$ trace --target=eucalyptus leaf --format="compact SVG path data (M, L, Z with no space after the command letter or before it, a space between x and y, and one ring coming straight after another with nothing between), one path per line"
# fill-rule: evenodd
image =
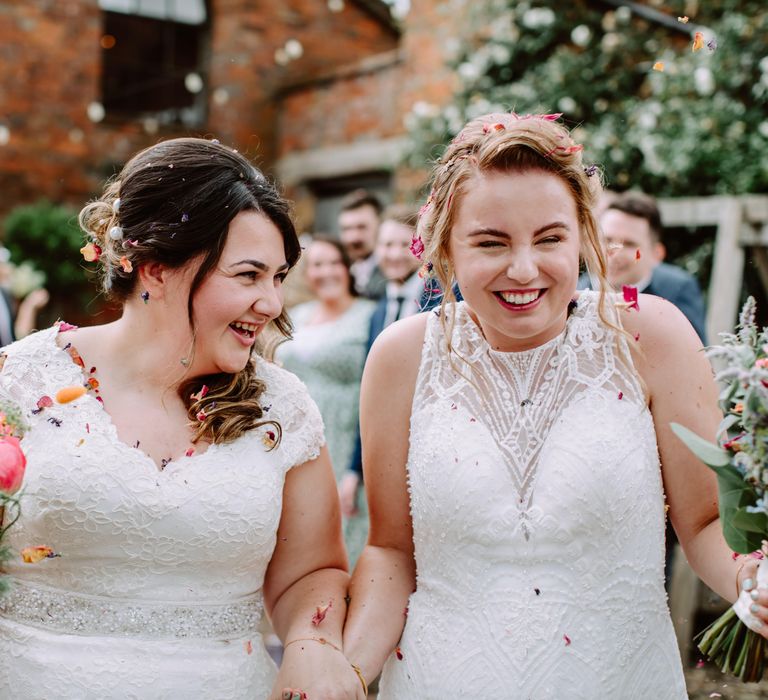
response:
M673 431L697 457L710 467L723 467L729 464L730 458L727 451L701 437L689 429L677 423L672 423L671 427Z
M743 508L739 508L734 512L731 520L734 526L749 532L759 533L763 538L768 532L768 515L764 512L751 512Z

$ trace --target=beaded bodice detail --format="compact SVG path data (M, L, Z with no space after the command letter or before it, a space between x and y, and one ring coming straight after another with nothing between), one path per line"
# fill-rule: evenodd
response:
M115 427L101 403L90 392L72 402L37 409L41 396L55 396L60 388L84 383L81 369L57 343L57 327L27 337L4 349L8 356L0 376L0 399L19 406L29 427L22 442L27 462L21 518L8 533L8 544L16 550L32 545L47 545L60 555L33 565L16 560L6 569L16 583L0 608L0 666L20 683L26 663L30 679L29 697L113 697L109 684L115 685L115 697L167 697L181 697L188 682L196 698L229 696L222 688L232 686L232 697L265 697L274 669L260 643L259 624L262 613L262 583L276 543L285 475L291 467L316 457L323 442L322 421L304 386L293 375L259 358L256 370L267 386L263 401L268 416L282 425L282 442L269 451L268 426L258 428L232 442L208 447L207 451L174 459L161 472L145 453L120 441ZM92 670L115 655L115 676L102 678ZM163 646L166 661L147 663L152 643ZM91 674L87 691L74 690L78 669ZM174 674L185 668L188 679L173 696ZM38 658L51 660L45 671L31 672ZM219 658L218 670L202 661L215 652ZM240 674L239 681L223 680L223 673ZM82 655L77 664L66 658L67 653ZM253 640L246 654L242 639Z
M451 338L454 354L447 355L445 333L452 321L433 314L427 324L412 409L408 470L417 577L401 645L403 660L390 659L382 679L381 699L469 697L511 697L536 700L652 697L682 699L685 692L663 584L664 538L664 497L653 421L624 337L599 319L597 293L583 291L561 334L541 346L522 352L508 353L492 350L463 302L456 306ZM612 296L607 300L606 313L611 322L619 323Z

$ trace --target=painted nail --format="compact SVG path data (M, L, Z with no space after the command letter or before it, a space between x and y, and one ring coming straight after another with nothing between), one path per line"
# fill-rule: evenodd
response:
M750 605L750 610L752 613L756 613L759 611L760 607L760 606L755 603L754 603Z
M742 589L745 591L751 591L754 587L755 589L755 581L751 578L746 578L742 583Z
M753 600L757 600L759 596L759 591L757 590L752 590L750 593L750 595Z

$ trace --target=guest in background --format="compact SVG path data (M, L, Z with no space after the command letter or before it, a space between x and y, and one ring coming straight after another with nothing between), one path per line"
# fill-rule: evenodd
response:
M663 262L667 252L662 241L662 224L660 212L654 198L641 192L629 191L612 196L600 216L600 225L608 248L607 276L609 283L619 292L623 286L634 286L641 292L665 298L679 308L688 319L702 341L706 343L705 328L705 306L698 282L690 273L676 266Z
M371 347L377 336L388 326L396 321L413 315L423 310L421 305L425 292L424 282L418 272L420 263L410 250L418 218L418 209L395 204L385 211L379 232L376 250L380 268L386 279L386 294L378 303L370 321L367 350ZM362 473L362 456L359 432L356 437L354 454L347 473L343 475L340 484L340 497L343 516L352 517L366 506L361 495ZM433 304L435 299L439 303L440 295L434 295Z
M306 251L305 275L307 284L317 299L296 306L289 312L295 327L293 339L277 347L276 359L305 382L311 396L318 405L325 425L327 444L338 480L351 460L357 433L360 382L367 350L370 322L375 303L358 297L350 270L351 262L342 244L331 237L317 236ZM367 536L367 511L348 513L344 521L344 536L351 562L355 561L363 547Z
M383 207L381 201L373 194L363 189L358 189L347 195L342 202L339 220L340 238L352 263L351 270L357 292L362 296L377 300L383 296L386 281L378 265L375 249L381 214Z
M14 282L14 278L24 268L34 269L29 266L22 265L18 268L12 264L10 251L6 248L0 246L0 347L4 346L31 333L36 327L38 313L48 302L50 298L48 291L41 287L31 288L27 286L23 291L18 291ZM41 273L34 273L42 277Z

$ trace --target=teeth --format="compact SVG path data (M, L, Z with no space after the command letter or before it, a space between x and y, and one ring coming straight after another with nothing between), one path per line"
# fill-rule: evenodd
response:
M499 292L500 296L508 303L513 304L522 305L530 303L536 300L540 296L540 291L535 291L533 292L521 293Z
M251 332L255 332L258 327L256 324L245 323L241 322L235 322L230 324L236 328L239 328Z

